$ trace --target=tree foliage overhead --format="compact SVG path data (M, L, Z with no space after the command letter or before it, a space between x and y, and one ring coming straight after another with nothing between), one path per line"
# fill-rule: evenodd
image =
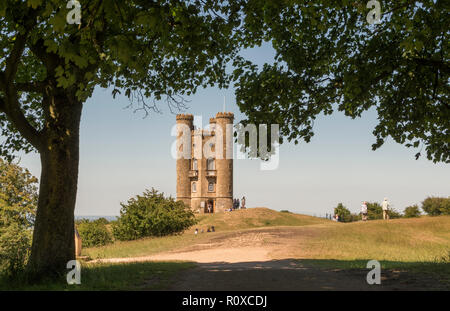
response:
M438 0L413 1L409 0L381 1L383 15L380 24L369 25L365 19L370 10L366 8L367 1L333 0L302 1L284 0L248 0L246 5L245 26L248 31L247 42L251 45L266 41L271 42L276 52L275 64L265 64L262 69L251 65L245 71L237 70L237 102L242 112L248 116L244 123L279 123L282 136L297 143L302 139L309 143L314 133L313 128L316 117L321 114L328 115L337 109L352 118L360 117L363 112L372 108L378 112L378 123L373 132L376 139L372 146L374 150L382 146L388 137L408 147L425 148L428 160L450 162L449 47L449 32L450 18L448 1ZM420 150L416 154L417 159L420 155Z
M113 95L122 92L131 99L137 109L142 109L146 112L159 109L154 102L164 98L172 109L185 105L182 96L194 93L198 87L216 84L223 88L228 82L225 76L225 65L237 51L233 45L232 30L238 22L238 15L220 4L221 1L186 1L168 0L164 1L130 0L123 1L109 0L81 0L82 21L80 25L67 23L66 18L69 12L65 1L55 0L3 0L0 4L0 121L1 134L7 138L0 147L0 155L11 155L8 151L40 149L40 137L45 131L45 120L52 117L50 94L62 92L72 98L74 102L84 102L92 93L96 86L113 88ZM211 13L213 9L221 15Z
M69 25L65 19L69 11L62 0L5 0L0 3L0 112L0 126L6 139L0 146L0 154L9 155L8 151L22 149L28 151L40 145L36 134L44 130L44 119L50 114L48 92L60 88L82 103L90 96L96 86L113 88L113 95L123 92L135 103L137 109L158 111L155 101L165 98L171 108L183 107L184 102L180 95L191 95L200 86L217 84L222 87L230 84L225 69L228 62L233 61L238 106L248 117L243 123L281 124L281 135L289 141L311 140L315 118L321 114L329 115L336 109L353 118L360 117L363 112L373 107L377 111L379 122L372 133L377 137L371 148L378 149L388 137L408 147L425 148L427 157L434 161L450 162L450 128L448 39L450 19L448 1L436 0L381 2L383 16L380 24L369 25L366 20L368 12L367 1L331 0L304 1L296 0L239 0L228 2L213 0L198 0L186 1L106 0L82 1L82 25ZM237 56L240 48L259 46L264 41L271 42L276 52L275 63L260 68ZM9 102L18 101L23 113Z

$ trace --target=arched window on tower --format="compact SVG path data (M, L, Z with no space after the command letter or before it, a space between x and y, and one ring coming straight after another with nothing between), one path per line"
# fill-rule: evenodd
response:
M208 192L214 192L214 183L213 182L209 182L208 187Z
M198 170L198 164L197 159L193 159L192 164L192 170Z
M208 158L207 161L207 170L215 170L215 162L213 158Z
M192 182L192 192L196 192L196 182Z

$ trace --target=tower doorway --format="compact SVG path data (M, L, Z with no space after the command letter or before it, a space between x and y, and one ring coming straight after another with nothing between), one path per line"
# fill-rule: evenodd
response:
M205 210L204 208L204 213L214 213L215 205L215 200L208 200L206 203Z

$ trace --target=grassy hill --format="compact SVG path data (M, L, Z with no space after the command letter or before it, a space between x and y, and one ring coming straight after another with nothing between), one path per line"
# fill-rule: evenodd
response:
M134 241L118 242L103 247L83 248L83 254L93 258L139 257L176 250L220 247L224 240L234 248L242 247L240 242L250 239L253 247L257 242L256 236L263 236L263 243L258 247L266 247L272 259L292 258L301 259L303 264L317 266L321 266L325 269L358 269L365 272L367 260L376 259L382 263L383 273L395 274L399 271L407 271L414 280L418 276L431 284L427 276L435 277L443 284L450 284L450 216L422 217L413 219L377 220L367 222L339 223L315 217L271 210L267 208L251 208L251 209L208 215L197 215L198 223L183 234L156 238L146 238ZM154 284L154 289L161 289L176 273L194 266L186 262L143 262L139 263L117 264L100 263L96 264L83 263L83 287L70 287L65 284L49 284L36 288L32 287L27 289L134 289L138 286L148 287L148 279L153 278L159 281ZM195 228L204 229L214 225L217 232L194 235ZM24 288L21 284L14 285L0 280L0 289Z
M205 244L230 238L237 232L241 235L254 230L276 230L280 229L280 233L274 233L272 242L284 245L275 257L285 257L288 252L294 258L356 260L374 259L404 262L440 262L450 259L450 216L410 218L406 219L396 219L388 221L378 220L365 222L339 223L320 218L292 213L274 211L267 208L253 208L249 209L209 215L205 214L197 215L198 223L181 235L169 236L157 238L146 238L134 241L118 242L104 247L87 248L83 250L83 254L93 258L132 257L150 255L182 248L197 244ZM197 236L193 234L195 228L203 229L205 233ZM215 226L216 233L206 233L206 229L211 226ZM288 239L280 237L289 231Z
M279 226L299 226L312 225L326 223L330 223L330 221L325 219L304 215L297 214L289 212L280 212L262 207L253 208L209 215L205 214L198 215L197 218L199 221L195 227L200 228L206 228L209 226L215 226L217 231L222 231L239 230L262 227Z
M93 259L100 258L123 257L132 257L150 255L198 243L205 243L212 237L219 238L230 232L262 227L287 226L303 226L327 223L331 223L331 221L315 217L284 212L280 212L265 208L251 208L248 209L222 213L197 215L198 223L180 235L176 235L163 237L155 237L145 238L134 241L117 241L113 244L101 247L83 248L82 254ZM211 226L215 226L215 234L200 234L196 237L193 233L195 228L207 230Z
M431 217L425 216L418 218L405 218L386 221L382 220L375 220L366 222L336 223L318 227L298 228L298 236L308 233L310 238L303 240L299 240L297 245L293 242L292 248L298 250L296 254L298 258L356 260L363 260L372 259L403 262L450 262L450 216Z

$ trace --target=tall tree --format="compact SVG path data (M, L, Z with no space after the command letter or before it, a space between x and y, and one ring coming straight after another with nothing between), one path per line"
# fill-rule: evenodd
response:
M137 0L81 0L81 24L74 24L74 1L69 1L72 7L66 8L67 2L58 0L1 0L0 5L0 121L1 135L7 138L1 143L0 152L2 156L11 157L12 151L25 150L38 150L41 159L42 171L40 180L39 197L32 247L32 252L28 267L29 272L37 279L58 274L64 270L67 262L74 258L74 212L77 189L79 154L79 128L83 104L92 94L96 86L113 89L113 96L123 91L139 109L146 111L157 110L155 100L165 99L172 109L184 105L182 95L194 93L199 86L216 85L223 87L228 83L225 72L225 66L236 53L233 29L238 23L239 16L220 1L183 1L171 0L159 1Z
M371 1L381 4L381 20L379 24L369 24L367 17L372 8L367 8L368 1L330 0L301 1L294 0L248 0L243 8L247 45L257 45L264 41L271 42L276 52L275 64L265 64L262 69L252 65L244 71L237 69L237 102L241 110L248 118L242 123L279 123L282 137L296 143L301 140L310 141L314 133L314 121L319 114L330 115L337 109L352 118L360 117L363 112L373 107L378 113L378 123L373 132L376 139L371 148L375 150L381 146L388 137L405 146L421 148L416 153L417 159L421 154L421 150L425 147L427 158L436 162L450 162L449 45L450 6L447 0L423 0Z

